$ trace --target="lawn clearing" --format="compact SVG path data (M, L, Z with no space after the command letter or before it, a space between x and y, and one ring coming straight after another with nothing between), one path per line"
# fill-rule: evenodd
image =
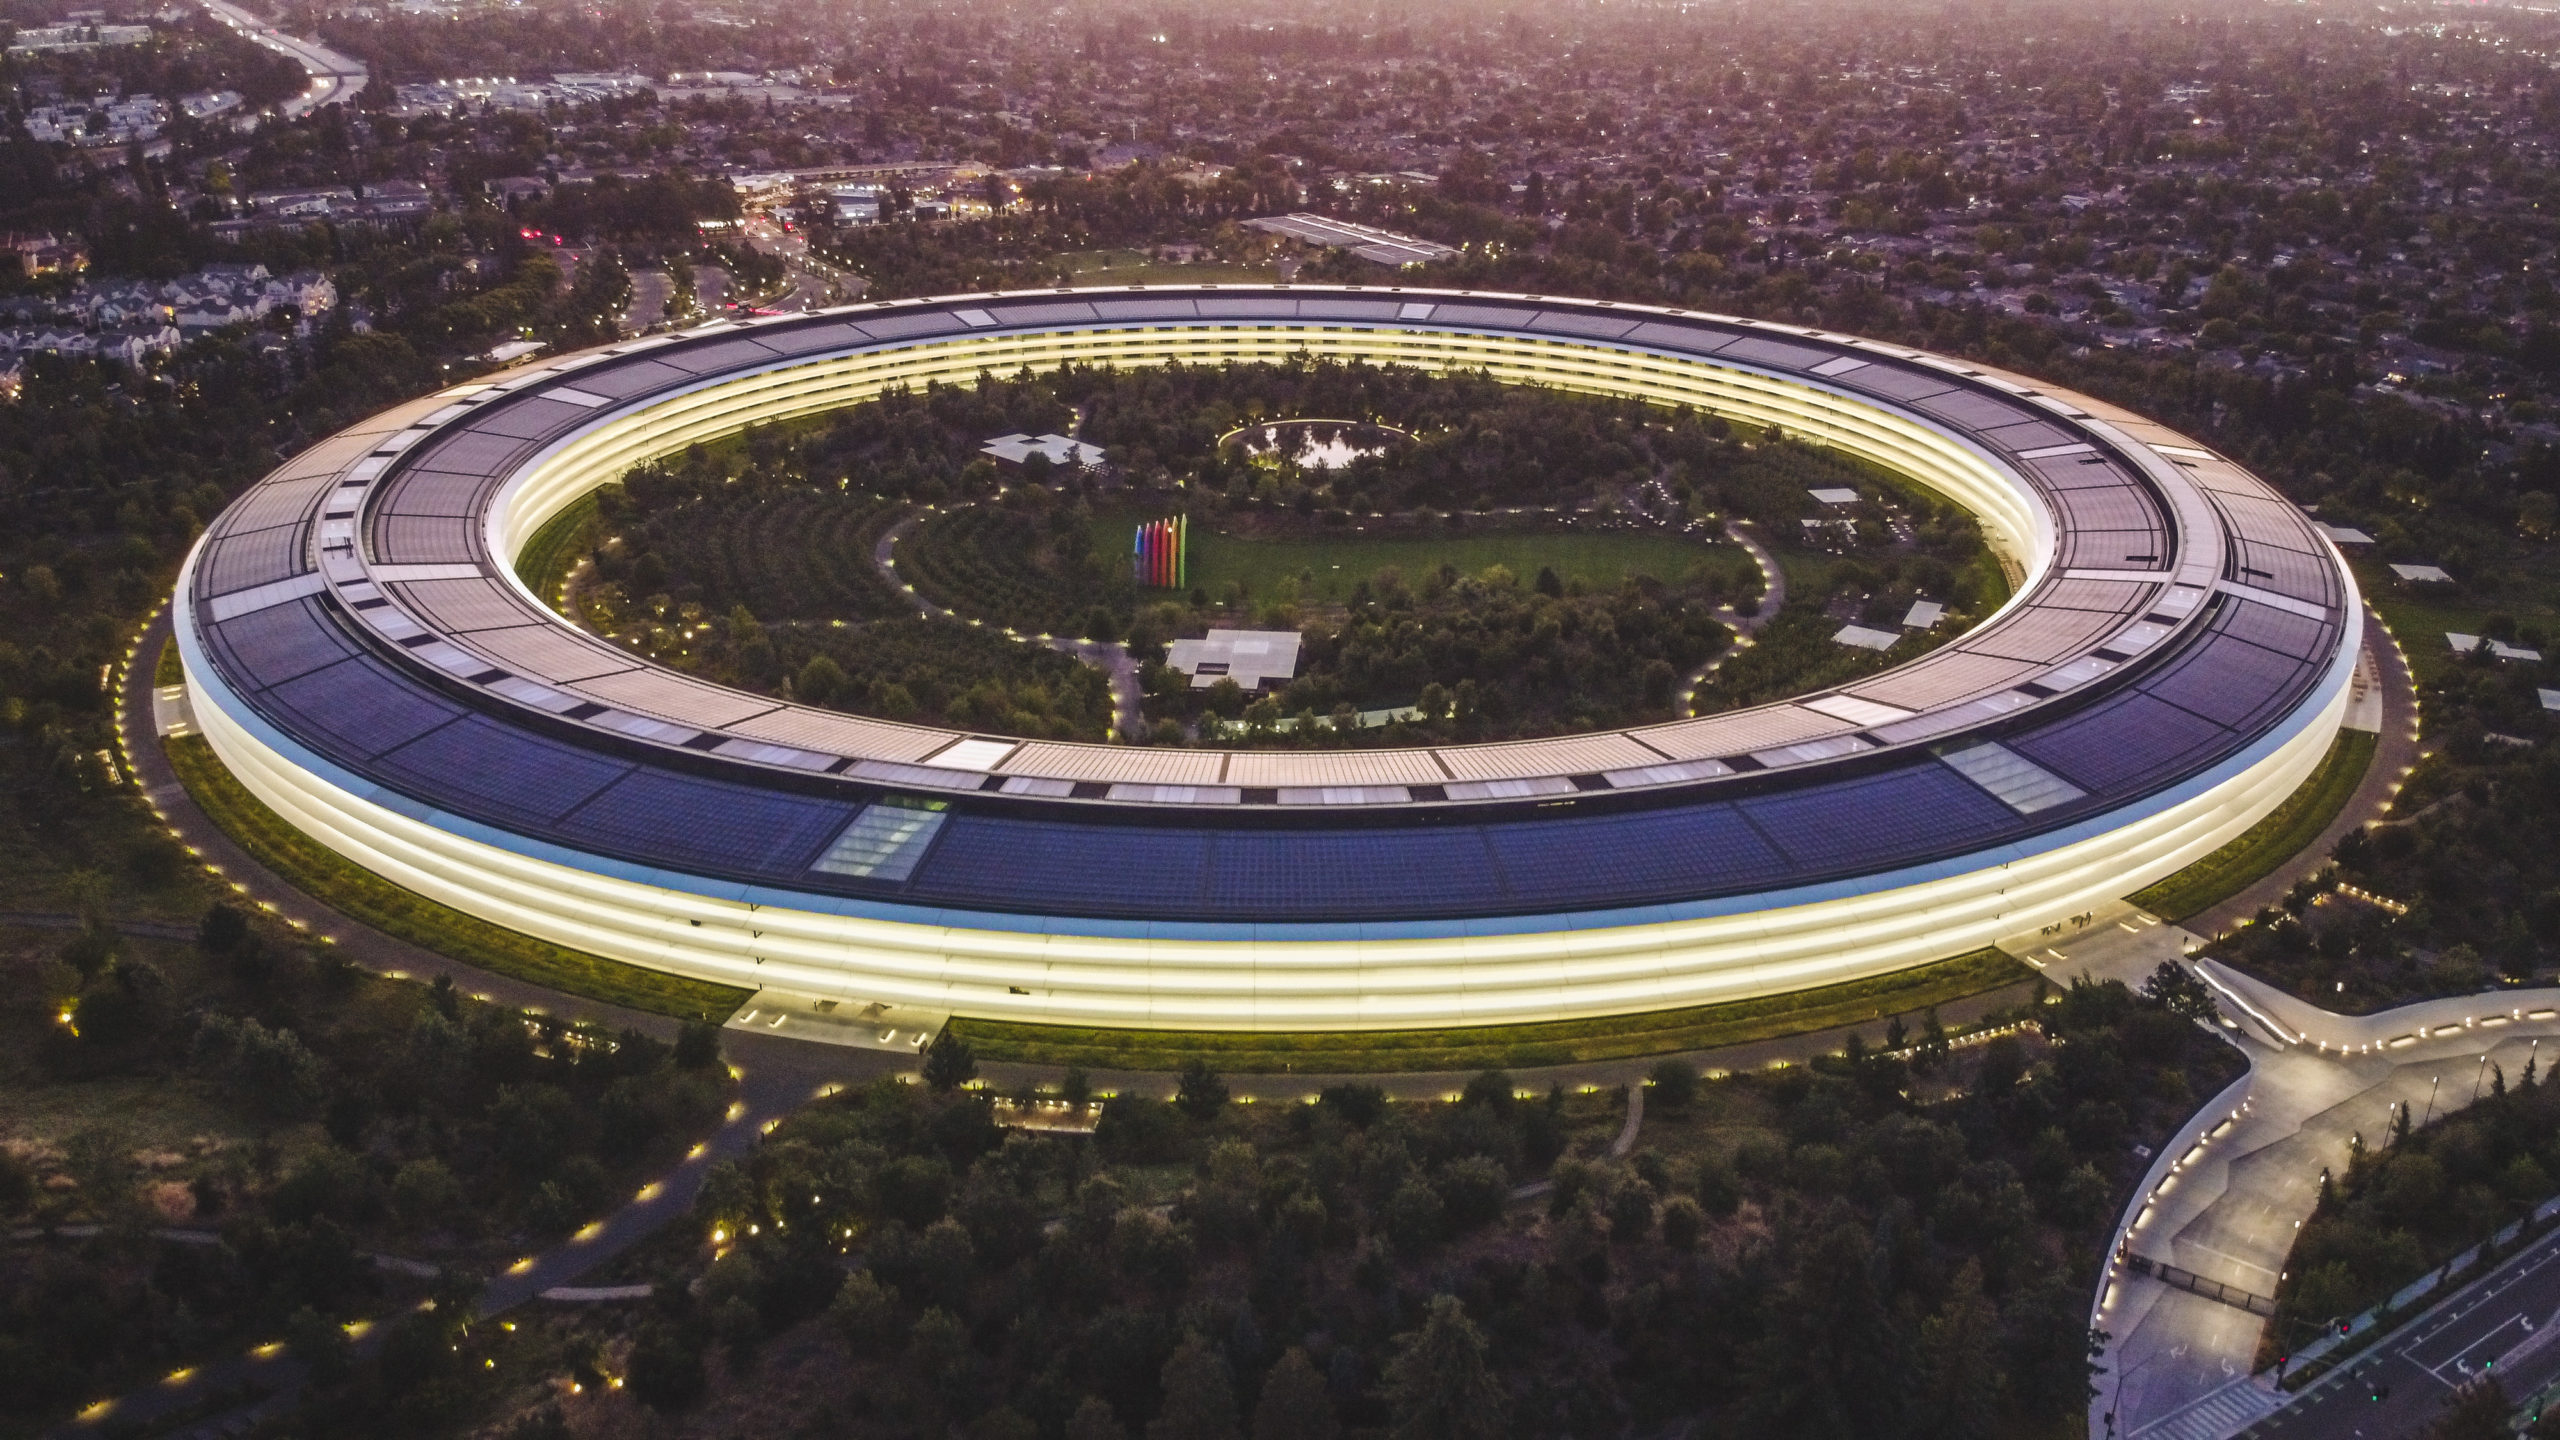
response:
M1192 529L1191 585L1221 599L1237 583L1254 603L1274 599L1294 580L1302 603L1345 604L1356 584L1392 567L1412 586L1444 564L1470 576L1501 564L1526 585L1546 566L1565 582L1579 580L1595 590L1614 590L1627 576L1646 575L1671 583L1706 565L1738 575L1752 567L1739 547L1656 530L1514 530L1434 535L1373 535L1347 527L1336 535L1266 539L1241 536L1196 523ZM1123 510L1098 515L1093 528L1097 553L1126 555L1137 523L1162 516Z

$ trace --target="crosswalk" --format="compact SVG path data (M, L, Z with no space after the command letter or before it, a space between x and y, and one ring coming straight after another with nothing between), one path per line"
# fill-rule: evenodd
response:
M2132 1432L2125 1440L2223 1440L2281 1408L2291 1397L2271 1394L2248 1376L2232 1381L2164 1417Z

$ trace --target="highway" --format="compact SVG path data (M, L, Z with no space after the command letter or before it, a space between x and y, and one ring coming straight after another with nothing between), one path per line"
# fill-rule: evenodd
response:
M866 283L861 277L851 275L810 254L804 234L786 229L769 215L751 214L745 221L745 233L751 246L783 259L790 288L768 303L767 308L785 312L813 311L860 298Z
M302 66L310 80L303 92L278 107L285 119L298 119L327 104L351 101L366 85L369 71L361 61L329 49L317 41L289 36L262 18L225 0L198 0L206 11L257 44L286 56Z

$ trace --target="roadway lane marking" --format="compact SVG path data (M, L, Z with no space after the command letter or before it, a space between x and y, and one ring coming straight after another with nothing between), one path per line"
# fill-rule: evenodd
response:
M2450 1357L2427 1369L2427 1373L2449 1387L2457 1387L2478 1375L2482 1369L2493 1369L2495 1363L2531 1335L2533 1328L2531 1321L2523 1312L2517 1312L2501 1320L2489 1330L2466 1343ZM2459 1374L2461 1380L2448 1380L2443 1372L2449 1367ZM2482 1366L2476 1369L2471 1359L2477 1354ZM2506 1339L2512 1331L2513 1340Z

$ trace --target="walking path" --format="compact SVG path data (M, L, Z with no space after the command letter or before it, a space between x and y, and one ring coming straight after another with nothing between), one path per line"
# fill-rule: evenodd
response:
M2349 832L2386 817L2402 784L2423 755L2414 684L2405 656L2395 639L2384 629L2379 614L2367 606L2364 617L2364 649L2346 724L2351 728L2377 731L2376 753L2359 788L2323 833L2287 863L2235 896L2184 922L2188 928L2206 936L2222 936L2282 899L2300 879L2328 865L2338 843Z
M997 627L1002 633L1028 644L1040 644L1071 655L1105 673L1114 699L1116 733L1125 739L1144 735L1146 727L1141 710L1141 691L1136 663L1122 643L1061 636L1028 636L1008 627ZM875 543L872 558L876 571L911 603L921 615L984 627L987 622L964 616L930 601L897 573L894 548L922 517L912 513L886 529Z
M1695 694L1713 673L1736 654L1753 646L1757 633L1776 617L1785 604L1787 590L1784 570L1775 557L1755 535L1750 521L1733 519L1726 522L1726 535L1749 554L1763 577L1763 594L1751 614L1743 615L1728 606L1720 607L1717 615L1735 631L1733 643L1683 680L1678 700L1682 716L1695 716Z

